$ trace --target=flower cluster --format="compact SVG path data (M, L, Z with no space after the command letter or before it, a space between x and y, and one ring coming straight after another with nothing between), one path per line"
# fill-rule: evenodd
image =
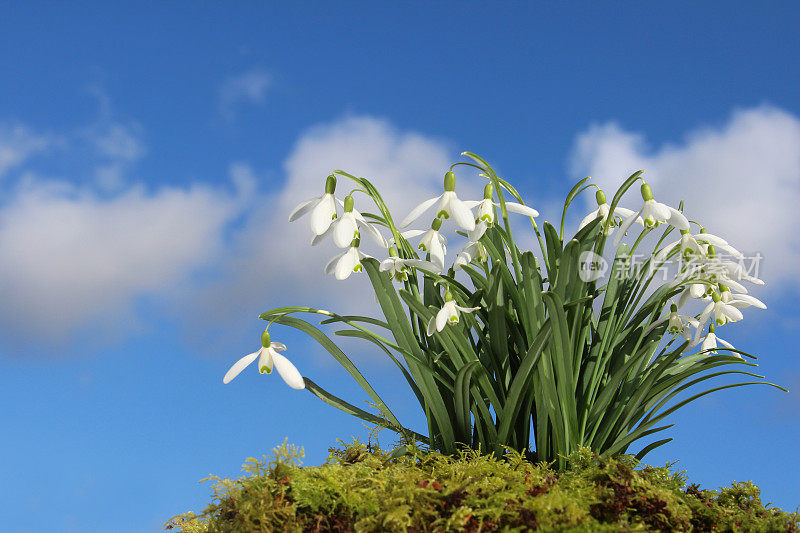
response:
M369 180L338 170L327 177L323 194L300 203L289 215L290 222L308 215L314 246L328 238L341 250L323 269L340 281L362 272L367 274L384 318L345 316L309 307L282 307L260 315L270 323L262 336L262 349L237 360L222 380L227 383L258 358L258 371L270 373L273 367L291 388L307 390L343 411L451 453L462 443L497 453L526 446L533 432L537 453L543 459L558 461L582 445L601 453L623 453L633 441L667 427L649 428L682 404L660 412L677 393L705 377L680 385L694 375L722 364L747 364L732 344L716 335L719 328L743 319L743 308L766 308L744 285L765 283L743 269L743 254L721 237L708 232L678 209L657 201L640 171L625 180L609 204L604 191L583 179L574 186L566 199L559 232L550 222L537 225L538 211L525 204L518 192L477 155L465 152L475 163L456 163L444 175L443 192L418 204L397 225L381 196ZM342 350L326 334L309 323L289 315L302 312L325 315L325 322L350 326L335 333L365 339L380 347L401 370L427 415L429 437L405 428ZM313 337L343 366L369 396L380 415L372 414L327 392L298 371L281 353L284 344L271 342L268 330L273 323L294 327ZM595 187L596 208L581 218L574 238L564 239L565 217L572 201L589 187ZM456 192L456 165L474 166L487 181L481 200L465 199ZM614 265L607 279L583 276L578 266L582 256L603 259L607 242L614 245ZM526 216L542 253L520 250L514 240L509 214ZM664 231L651 253L645 254L648 270L623 267L656 228ZM674 257L681 264L674 278L653 284L656 270ZM637 210L617 205L638 181L642 204ZM457 253L448 258L448 231L467 239ZM339 177L356 184L342 199L335 197ZM380 249L378 260L361 249L365 235ZM360 193L370 200L369 212L355 209L355 196ZM421 219L424 223L418 230L408 227ZM646 446L644 454L666 440ZM622 242L630 232L632 244Z

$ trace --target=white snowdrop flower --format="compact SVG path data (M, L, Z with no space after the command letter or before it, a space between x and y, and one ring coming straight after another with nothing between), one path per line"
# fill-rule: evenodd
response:
M715 326L711 324L708 332L705 337L703 337L701 345L701 351L707 351L710 353L716 354L717 353L716 349L720 344L726 348L735 349L732 344L719 337L715 333ZM735 352L730 352L730 354L741 359L741 355Z
M444 269L444 263L446 252L446 245L447 241L445 237L438 232L441 227L441 218L435 218L430 229L424 232L421 232L422 236L419 243L418 248L429 253L432 262ZM409 236L415 236L419 234L416 231L408 232Z
M246 367L258 358L258 373L271 373L274 367L283 380L293 389L301 390L305 388L305 384L301 375L294 365L285 357L277 352L286 350L286 346L279 342L271 342L269 333L265 330L261 337L262 347L256 352L247 355L238 360L228 371L223 378L223 383L227 384L237 376Z
M332 258L326 266L325 271L326 274L334 273L336 280L343 280L347 278L354 272L360 272L364 269L361 264L361 259L372 257L362 252L358 247L361 241L357 238L352 241L350 248L346 251Z
M426 334L431 337L436 331L441 332L449 324L453 325L459 323L459 312L471 313L481 308L480 307L468 308L458 306L453 299L452 295L448 289L445 298L445 302L441 309L429 321Z
M712 301L706 307L700 315L698 319L699 325L695 338L695 343L699 339L699 335L706 323L713 318L713 324L718 325L724 325L730 322L734 322L742 320L743 316L740 310L735 306L722 301L721 296L715 291L712 295Z
M608 218L610 211L609 203L608 205L604 191L598 189L596 193L596 200L598 204L598 208L584 217L579 225L578 230L586 226L599 216L604 224ZM609 224L605 231L605 236L610 236L624 217L626 219L635 214L632 210L620 207L615 207L614 216L609 222ZM634 221L641 225L645 224L641 217L636 217ZM623 217L618 219L617 215Z
M672 303L670 313L651 324L645 332L645 335L664 322L668 321L667 333L674 335L680 334L686 340L691 340L693 337L688 326L699 327L699 321L692 317L685 315L678 314L678 306Z
M614 245L618 246L626 232L637 217L641 216L643 220L645 228L649 228L654 227L662 223L666 223L680 230L689 230L689 223L685 216L679 211L667 205L654 200L652 190L648 184L643 183L641 187L641 193L644 203L643 207L637 212L627 217L620 227L620 231L615 238Z
M487 224L485 220L481 219L476 224L476 229L468 233L468 241L456 258L453 266L455 270L459 270L462 266L470 263L474 260L485 261L488 256L484 245L480 243L480 239L487 229Z
M753 306L762 309L766 309L768 307L762 301L752 296L745 294L735 294L730 291L727 285L731 282L727 280L726 284L720 284L720 297L723 302L739 309L742 309Z
M341 217L335 220L325 235L319 236L312 241L312 245L316 245L327 233L332 232L334 244L340 248L345 248L349 246L352 241L362 233L368 235L375 243L384 248L389 247L386 240L375 227L370 224L359 212L354 209L352 195L347 195L341 204L344 211Z
M332 175L326 179L325 193L321 196L304 201L294 208L289 217L289 223L311 211L311 229L315 236L323 235L329 228L332 222L336 217L336 200L333 194L336 186L336 178Z
M484 199L480 201L464 201L464 204L471 209L477 206L477 210L475 216L475 223L483 222L489 227L495 222L495 216L494 207L501 208L499 202L493 202L493 185L490 183L484 187ZM531 217L535 217L539 216L539 211L525 205L513 202L505 202L507 212L525 215Z
M396 249L393 245L390 249L390 257L381 262L379 270L383 272L389 272L390 278L399 281L404 281L408 279L409 268L419 268L440 274L442 270L440 266L429 261L414 259L403 259L398 257Z
M723 239L714 235L702 231L696 235L692 235L688 230L681 230L681 238L667 245L658 252L655 257L655 262L660 262L664 260L674 248L679 247L681 258L685 261L690 261L697 258L703 258L707 257L709 250L719 248L738 258L744 257L741 253L730 245Z
M471 210L463 201L458 198L455 192L455 175L452 171L448 171L445 175L444 182L444 187L445 191L442 195L426 200L414 208L404 220L400 223L399 227L403 228L409 225L431 207L438 202L436 209L436 218L449 218L452 216L457 225L468 231L474 229L475 223Z

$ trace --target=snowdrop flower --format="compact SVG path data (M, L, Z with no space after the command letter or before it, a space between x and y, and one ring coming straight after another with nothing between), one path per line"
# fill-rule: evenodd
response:
M734 294L731 292L726 284L720 284L720 298L723 302L739 309L746 308L752 306L762 309L766 309L766 305L760 300L752 296L745 294Z
M439 233L442 222L440 218L435 218L430 229L423 233L420 241L418 247L424 251L428 252L433 263L444 269L444 263L446 252L446 238ZM409 232L410 235L415 236L416 232Z
M500 208L502 206L497 202L493 202L493 185L490 183L484 187L484 199L480 201L465 201L464 204L471 209L477 206L475 218L475 223L484 222L487 226L491 226L494 222L495 215L494 208L496 207ZM505 202L507 212L517 213L531 217L535 217L539 216L538 211L525 205L513 202Z
M655 262L662 262L674 248L679 247L681 258L686 261L690 261L696 258L705 258L717 248L723 249L735 257L740 258L744 256L740 252L728 244L728 242L717 236L702 231L696 235L692 235L688 230L681 230L681 238L665 247L655 255Z
M709 331L702 341L701 347L701 351L710 351L707 353L717 353L716 348L718 347L718 343L730 349L735 349L733 345L723 339L715 335L715 327L712 323L709 327ZM738 353L731 352L731 355L742 358Z
M399 227L403 228L409 225L437 202L436 213L436 218L448 218L452 215L457 225L464 229L469 231L474 229L475 223L472 213L467 205L461 200L457 196L455 192L455 175L451 170L445 174L444 183L445 192L440 196L426 200L414 208L405 219L401 222Z
M334 243L340 248L347 248L355 237L360 236L359 230L368 235L375 243L384 248L388 246L386 239L381 235L379 231L370 224L359 212L354 209L352 195L347 195L341 204L344 210L343 214L333 222L328 230L324 234L316 236L311 244L316 245L326 236L332 232Z
M645 335L651 331L657 326L663 322L668 321L667 333L674 335L680 334L686 340L692 340L693 337L688 326L699 327L699 321L693 317L678 314L678 306L672 303L670 314L661 318L649 326L645 332Z
M726 303L722 300L719 294L715 291L712 295L712 301L708 304L699 317L698 321L700 325L697 330L695 338L696 343L698 339L704 325L713 317L714 325L723 325L730 322L735 322L743 319L742 313L734 305Z
M641 194L644 201L643 207L637 212L627 217L620 227L620 231L615 238L614 243L615 247L619 244L631 225L637 217L642 216L645 228L652 228L662 223L666 223L681 230L689 230L689 223L685 216L679 211L662 203L656 202L653 198L652 190L648 184L643 183L641 187Z
M608 218L610 207L607 202L605 194L602 190L598 189L596 193L596 200L598 204L598 208L594 211L590 212L587 216L583 218L577 230L579 230L586 226L599 216L604 224ZM610 236L621 221L616 215L627 219L635 214L632 210L616 206L614 212L615 216L610 219L608 227L605 230L605 235ZM642 225L644 224L642 218L637 216L634 221Z
M427 327L427 335L432 336L436 330L441 332L447 324L457 324L459 321L459 312L471 313L481 308L480 307L468 308L458 306L453 299L452 295L448 289L445 295L445 302L443 306L434 317L431 317Z
M391 278L398 281L406 281L408 278L409 267L420 268L434 272L438 274L442 272L442 268L438 265L428 261L416 259L403 259L398 257L396 248L393 246L389 249L390 257L381 262L379 270L383 272L388 271Z
M468 233L468 242L456 258L453 266L455 270L459 270L464 265L470 264L474 258L480 261L485 261L488 255L484 246L480 241L480 239L487 229L487 224L485 220L481 219L476 223L476 229Z
M349 249L330 260L325 269L326 274L334 273L336 280L343 280L347 278L354 272L361 272L363 268L361 264L361 259L372 257L359 250L360 239L357 238L353 240Z
M286 350L286 346L279 342L270 342L270 335L266 329L262 334L261 338L262 346L258 351L247 355L238 360L228 371L223 378L223 383L227 384L237 376L246 367L258 358L258 367L259 373L271 373L274 366L281 377L291 388L300 390L305 388L304 380L299 372L293 364L285 357L277 352Z
M300 203L292 212L289 217L289 223L311 211L311 228L314 235L318 236L324 234L329 228L332 222L336 217L336 201L333 194L336 186L336 178L332 174L326 179L325 193L318 197L310 199Z

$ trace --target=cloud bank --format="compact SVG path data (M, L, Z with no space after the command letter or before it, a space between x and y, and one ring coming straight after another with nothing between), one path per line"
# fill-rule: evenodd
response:
M594 125L577 137L570 163L572 175L589 175L611 195L624 178L642 168L646 179L651 185L657 198L674 206L684 199L686 212L704 224L709 232L721 235L742 251L763 254L761 274L771 289L800 288L797 272L800 267L800 181L800 119L791 113L769 106L735 111L723 126L711 128L700 128L689 133L682 142L653 148L642 133L627 131L615 122ZM634 188L629 192L623 204L640 205L641 199Z

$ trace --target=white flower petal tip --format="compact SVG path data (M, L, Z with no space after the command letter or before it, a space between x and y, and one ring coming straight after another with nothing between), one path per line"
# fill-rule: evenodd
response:
M409 225L437 202L442 196L440 196L426 200L414 208L401 222L399 226L401 229Z
M510 202L505 202L507 212L510 212L523 215L530 217L538 217L540 212L528 206L523 205L518 203Z
M301 390L305 388L305 384L301 375L297 369L287 358L280 354L274 353L272 356L275 368L283 380L292 388L296 390Z
M258 351L247 355L238 360L228 371L223 378L223 383L227 384L231 381L241 373L243 369L249 365L259 357L261 351Z

